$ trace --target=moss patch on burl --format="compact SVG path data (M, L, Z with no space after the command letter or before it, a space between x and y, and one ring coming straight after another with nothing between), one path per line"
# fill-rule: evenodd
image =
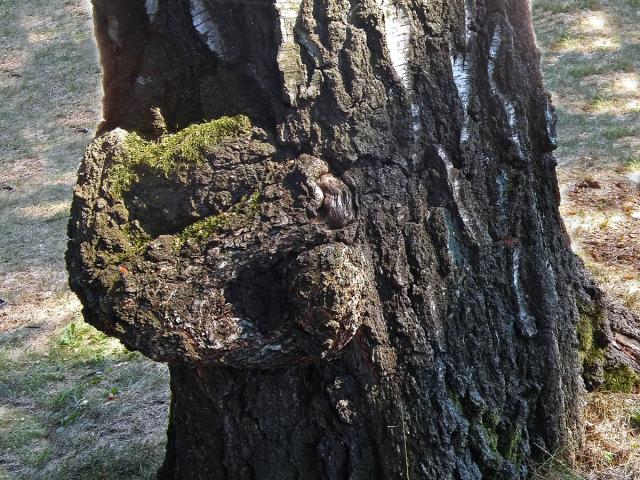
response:
M604 362L605 358L605 349L598 345L595 339L595 330L602 328L604 320L603 312L594 305L582 304L579 307L580 316L577 326L577 333L579 344L579 357L581 362L587 368L591 368Z
M110 169L109 178L112 194L118 199L138 179L137 168L141 166L146 166L160 172L167 178L184 173L188 167L202 163L209 150L226 138L232 138L250 131L251 127L250 120L245 116L239 115L232 117L224 117L205 123L192 125L176 133L163 135L157 141L150 141L146 140L135 133L129 133L126 138L123 151L116 159L116 164Z
M625 365L620 365L606 369L604 375L604 382L602 386L602 390L613 392L628 393L632 393L638 384L640 379L638 375L629 367Z
M640 376L632 369L625 365L607 365L605 345L599 345L597 332L602 330L605 322L604 311L595 304L578 304L580 316L577 326L577 333L579 344L579 358L583 366L585 375L593 375L599 371L597 383L593 378L591 384L599 390L624 393L632 393L640 383Z
M177 245L181 246L191 239L197 243L205 241L221 231L225 229L235 229L245 225L256 217L260 210L260 192L255 192L250 196L243 196L239 202L225 212L205 218L190 225L178 234Z

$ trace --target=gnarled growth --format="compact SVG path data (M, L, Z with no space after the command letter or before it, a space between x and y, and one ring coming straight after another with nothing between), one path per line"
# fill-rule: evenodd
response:
M104 135L90 146L79 178L71 236L83 239L84 251L70 251L71 267L82 273L73 285L81 294L93 322L157 361L230 365L239 368L269 368L333 356L354 336L366 309L363 300L371 283L361 248L353 244L353 232L345 229L354 215L349 189L337 178L327 173L327 163L312 157L273 160L275 149L263 131L250 129L242 119L219 119L204 125L196 125L152 143L118 130ZM123 165L131 172L126 184L121 180Z

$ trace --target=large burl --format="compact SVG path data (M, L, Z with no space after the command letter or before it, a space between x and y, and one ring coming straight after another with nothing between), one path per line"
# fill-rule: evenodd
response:
M225 118L147 140L119 128L99 136L89 147L80 169L73 205L68 255L72 288L83 301L85 318L98 328L120 338L125 345L159 361L222 364L240 368L268 368L334 357L354 336L366 311L365 290L371 283L363 248L355 243L355 206L348 180L331 174L325 161L304 155L294 158L278 151L273 140L243 117Z

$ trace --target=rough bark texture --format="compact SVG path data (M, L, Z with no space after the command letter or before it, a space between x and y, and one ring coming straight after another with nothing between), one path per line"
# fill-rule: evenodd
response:
M558 209L553 108L543 87L528 0L436 0L428 2L356 0L231 1L197 0L94 0L96 31L104 68L105 120L82 165L73 208L68 257L72 286L83 301L86 320L152 358L170 364L172 399L167 455L159 479L434 479L525 478L530 456L580 443L581 361L577 326L582 314L602 294L587 282L570 248ZM633 319L602 335L593 327L589 339L603 348L637 349ZM152 147L181 138L164 164ZM186 145L208 124L209 140L195 144L195 158ZM150 149L150 158L136 156L139 150Z

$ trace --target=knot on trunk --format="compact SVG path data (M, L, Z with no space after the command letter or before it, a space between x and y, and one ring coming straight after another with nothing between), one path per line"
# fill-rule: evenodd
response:
M289 301L295 322L304 333L300 342L305 350L317 357L329 356L343 348L353 337L361 323L360 315L368 281L366 274L365 261L358 249L339 243L322 245L301 254L291 263L288 283L290 296Z
M240 368L271 368L332 358L352 339L360 324L371 276L361 247L355 241L355 216L350 188L330 172L327 163L310 155L293 158L278 150L263 131L250 127L244 117L224 118L149 141L120 129L101 136L91 144L81 166L73 204L67 260L71 274L70 285L83 301L85 318L96 327L121 339L126 345L158 361L224 364Z
M308 206L310 214L315 217L315 222L333 229L343 228L355 221L355 213L351 190L344 182L329 171L328 164L319 158L307 155L303 155L298 158L296 172L302 176L302 181L306 189L306 193L311 200Z

